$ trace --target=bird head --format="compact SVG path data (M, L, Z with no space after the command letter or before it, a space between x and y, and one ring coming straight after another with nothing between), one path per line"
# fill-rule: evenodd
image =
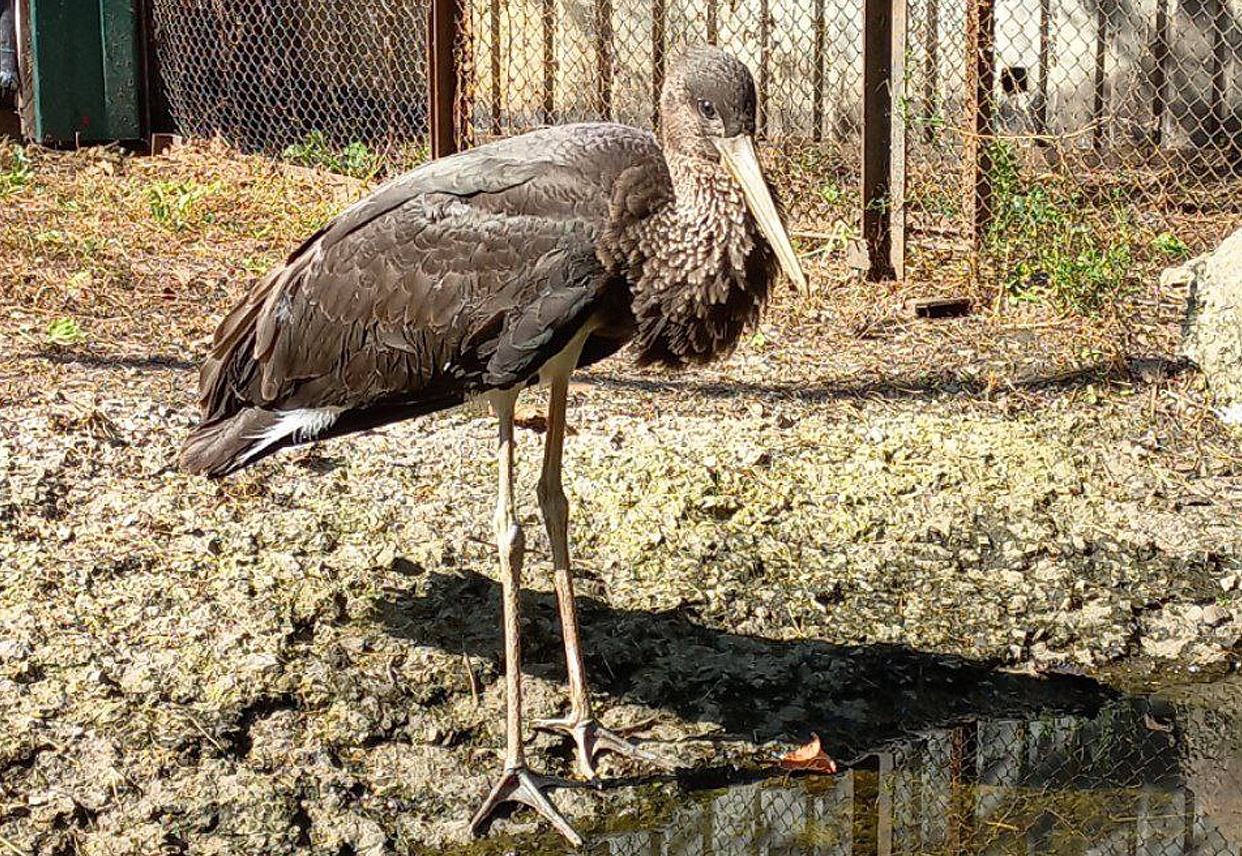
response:
M687 51L672 68L663 87L660 107L662 132L666 148L679 155L720 165L740 187L750 213L761 233L772 247L783 270L800 291L807 292L807 283L758 161L753 141L756 125L756 94L754 80L747 66L731 54L714 47L702 47Z

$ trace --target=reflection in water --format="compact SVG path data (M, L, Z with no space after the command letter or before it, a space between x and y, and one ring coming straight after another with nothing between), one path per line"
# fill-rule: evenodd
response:
M1149 705L1132 701L1107 707L1092 719L1062 716L1035 720L991 720L937 730L885 747L836 777L768 780L711 792L680 808L661 827L600 835L590 851L597 856L935 856L1039 856L1242 856L1242 848L1197 808L1195 794L1180 770L1182 728L1157 716Z

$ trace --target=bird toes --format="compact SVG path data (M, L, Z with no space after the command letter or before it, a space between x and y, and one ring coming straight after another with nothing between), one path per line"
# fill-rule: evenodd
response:
M518 803L531 808L547 821L567 840L575 847L582 846L582 839L543 792L546 789L572 783L557 779L532 773L524 765L506 769L470 822L471 833L477 836L489 824L497 810L506 803Z
M537 729L565 734L575 741L577 766L581 776L593 782L599 778L596 765L600 756L609 752L667 770L674 768L668 762L614 731L601 726L596 720L589 718L579 718L572 716L562 718L537 720L534 724Z

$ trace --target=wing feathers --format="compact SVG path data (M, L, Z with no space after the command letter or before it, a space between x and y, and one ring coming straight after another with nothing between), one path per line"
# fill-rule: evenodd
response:
M217 402L230 395L251 406L280 409L294 402L300 407L357 406L398 393L415 396L450 377L442 368L449 363L461 395L472 395L498 384L510 386L536 370L557 342L564 344L580 322L592 296L599 296L610 279L594 254L594 230L586 224L567 226L534 218L505 218L506 231L480 229L477 215L429 225L419 221L415 230L439 237L409 268L396 273L385 266L382 247L367 267L351 269L336 264L335 251L307 253L255 291L247 305L227 319L232 328L213 351L202 376L204 398ZM497 264L477 264L472 252L481 232L493 240L483 258ZM234 360L247 320L252 340L245 361ZM397 248L411 230L398 223L384 231ZM337 245L342 252L350 250L351 239ZM400 217L406 209L398 209L385 216ZM335 382L311 383L322 378L335 378Z
M606 225L613 184L619 175L647 163L666 182L666 172L652 135L614 125L557 127L501 142L427 165L388 184L347 210L293 251L285 266L265 277L221 323L200 374L202 412L211 434L198 436L196 449L233 450L243 435L225 423L238 418L255 425L271 420L255 413L342 408L335 432L368 425L368 418L350 415L368 409L395 417L445 407L488 389L525 382L580 329L603 299L625 286L605 269L596 252L597 238ZM212 453L211 471L222 472L232 465Z

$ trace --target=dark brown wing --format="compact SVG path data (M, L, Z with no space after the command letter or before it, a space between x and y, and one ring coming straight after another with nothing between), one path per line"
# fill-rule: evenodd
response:
M612 183L621 172L640 166L657 151L650 136L614 125L554 128L436 162L389 184L351 208L301 246L282 269L267 277L222 323L199 377L203 422L187 443L182 462L188 469L222 475L289 443L353 430L454 405L487 390L522 383L566 343L618 283L602 266L594 247L606 221ZM310 422L286 424L280 421L296 411ZM662 159L650 165L662 172Z
M282 410L334 406L355 409L381 400L435 398L448 394L459 399L518 382L556 352L546 347L571 334L591 298L599 297L608 278L594 254L593 228L581 221L552 221L534 217L507 217L470 211L433 212L419 199L390 213L326 251L312 251L267 296L255 324L247 374L233 376L225 393L248 405Z

